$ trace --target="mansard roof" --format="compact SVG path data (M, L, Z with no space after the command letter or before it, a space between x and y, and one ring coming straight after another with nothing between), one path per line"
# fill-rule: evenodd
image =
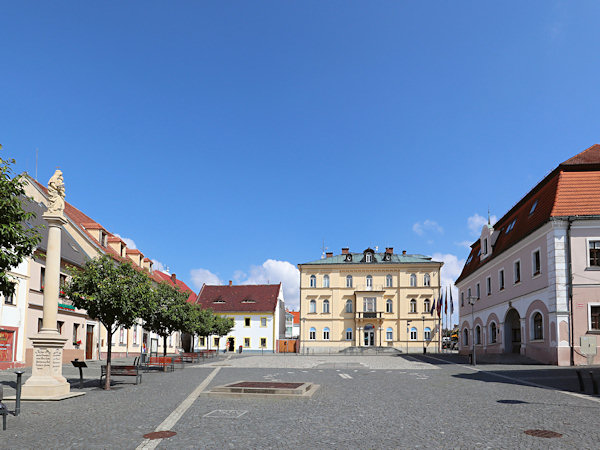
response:
M349 253L352 257L352 261L346 261L346 254L335 255L313 261L300 264L300 266L307 265L343 264L348 265L367 264L367 265L380 263L383 264L411 263L440 263L436 261L433 261L431 257L419 254L409 254L401 255L392 253L390 261L384 261L385 252L381 253L373 253L374 259L373 263L367 263L363 261L364 253L360 253Z

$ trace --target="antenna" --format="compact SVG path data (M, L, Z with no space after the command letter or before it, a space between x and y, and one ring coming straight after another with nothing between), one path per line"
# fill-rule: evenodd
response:
M35 171L35 179L37 182L38 174L38 153L39 151L37 147L36 148L36 154Z
M325 243L323 238L322 243L322 252L321 259L325 259L325 253L327 249L328 251L328 247L325 246Z
M491 225L490 220L490 209L488 205L488 225Z

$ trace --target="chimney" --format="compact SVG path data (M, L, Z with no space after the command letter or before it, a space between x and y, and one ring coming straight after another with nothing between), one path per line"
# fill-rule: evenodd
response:
M171 275L171 280L174 284L176 281L176 274L174 273L172 274Z
M407 255L406 254L406 250L403 250L402 253L403 256Z
M349 253L349 248L342 248L342 254L345 255Z
M229 280L229 286L232 286L232 280Z
M391 254L393 254L393 247L386 247L386 253Z
M333 252L326 252L326 257L329 258L333 256Z

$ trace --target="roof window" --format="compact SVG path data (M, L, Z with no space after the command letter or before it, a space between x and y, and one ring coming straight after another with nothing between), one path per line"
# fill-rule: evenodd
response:
M529 215L531 215L535 210L538 203L538 199L537 201L536 199L532 206L530 210Z
M472 253L470 256L469 254L468 260L467 258L466 264L469 264L471 261L473 257Z
M507 234L513 229L517 219L515 218L509 225L507 228L505 233Z

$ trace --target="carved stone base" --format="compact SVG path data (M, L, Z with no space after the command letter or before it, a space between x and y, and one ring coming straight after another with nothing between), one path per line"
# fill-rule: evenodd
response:
M22 387L22 400L54 400L71 397L70 385L62 375L62 352L67 339L61 337L57 332L51 333L45 332L31 338L33 348L33 358L32 375Z

